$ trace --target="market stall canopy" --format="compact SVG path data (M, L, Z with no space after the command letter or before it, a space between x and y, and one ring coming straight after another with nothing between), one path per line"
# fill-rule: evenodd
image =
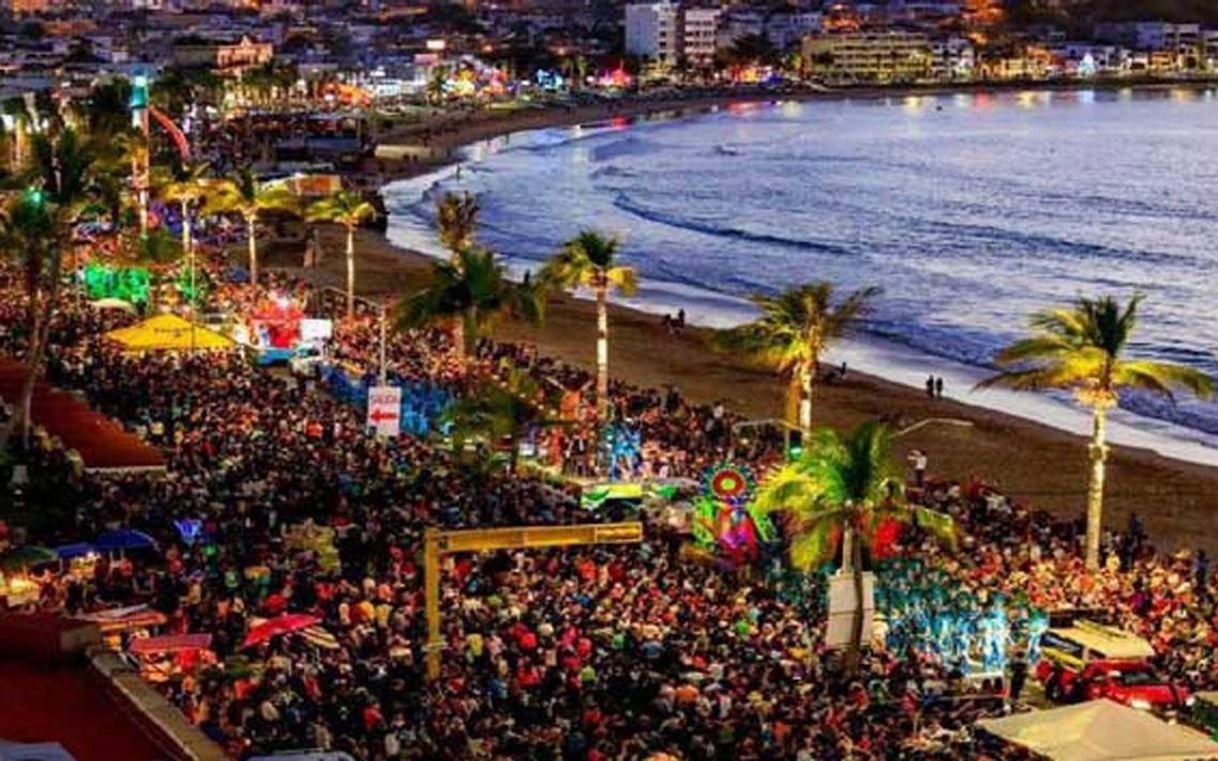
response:
M44 547L31 545L26 545L11 549L0 556L0 569L7 571L16 571L40 565L59 561L59 556L53 551Z
M153 655L170 653L187 652L208 649L212 641L212 635L205 633L194 633L196 634L170 635L143 638L133 640L128 648L131 653L139 655Z
M98 309L109 309L125 311L133 313L136 311L136 307L131 303L125 300L117 298L103 298L90 302L91 307Z
M265 621L251 628L248 633L242 645L244 649L267 641L276 636L294 633L317 625L320 621L319 617L303 614L285 614Z
M167 621L166 616L141 604L127 607L111 609L88 614L79 614L77 618L97 623L103 633L159 626L164 625Z
M191 323L177 315L166 314L156 316L138 324L106 333L108 339L122 345L125 350L134 352L161 351L221 350L236 348L236 343L223 335Z
M91 544L84 542L62 545L52 548L60 560L69 560L96 552L96 548Z
M157 549L157 542L149 535L133 529L120 529L101 534L94 540L93 545L97 550L104 552L111 552L123 550Z
M1097 700L1086 703L977 722L980 728L1010 743L1056 761L1163 761L1191 759L1218 759L1218 745L1196 731L1162 721L1150 714L1107 700Z

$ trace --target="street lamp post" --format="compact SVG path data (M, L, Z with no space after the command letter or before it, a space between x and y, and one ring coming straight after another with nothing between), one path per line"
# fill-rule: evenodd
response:
M387 378L386 353L387 325L387 307L383 302L380 306L379 325L379 384L385 387Z

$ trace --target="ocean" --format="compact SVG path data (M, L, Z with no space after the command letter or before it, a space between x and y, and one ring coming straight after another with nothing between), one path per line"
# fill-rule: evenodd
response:
M683 309L694 323L722 326L748 320L754 313L746 296L809 280L831 279L842 291L875 284L884 289L863 329L835 353L835 359L917 388L930 373L945 376L948 396L1030 417L1073 432L1087 432L1087 418L1066 397L971 391L998 347L1025 333L1029 313L1085 295L1147 295L1133 353L1192 365L1218 376L1218 321L1213 321L1218 282L1218 94L1211 90L1038 91L748 104L711 113L540 130L467 147L461 167L385 186L391 241L442 256L431 225L436 195L449 190L474 192L482 206L480 240L505 256L516 273L535 268L580 229L593 228L622 237L624 258L639 268L644 288L630 304L659 313ZM1112 440L1195 461L1218 464L1218 403L1185 400L1177 408L1159 400L1129 395L1112 431Z

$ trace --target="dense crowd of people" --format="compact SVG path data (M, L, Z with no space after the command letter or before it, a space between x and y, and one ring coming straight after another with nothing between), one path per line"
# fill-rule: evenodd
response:
M72 613L143 602L166 615L168 632L210 632L217 663L164 684L169 699L235 758L304 746L345 751L357 759L639 759L659 754L688 759L984 758L993 753L971 729L974 719L1011 710L998 683L981 692L961 687L928 653L867 651L858 674L850 677L841 657L824 649L823 580L790 574L774 553L750 573L689 560L665 526L649 523L644 544L446 557L441 606L445 647L440 680L425 680L420 543L424 526L464 527L594 522L607 516L582 508L574 491L534 476L473 468L435 441L409 436L378 438L365 430L362 410L330 396L317 380L256 367L239 354L129 355L108 344L100 335L133 318L67 299L56 315L46 374L164 450L167 474L95 475L71 471L60 452L28 452L33 477L21 498L30 509L71 509L63 522L30 539L45 544L78 541L121 526L147 532L160 550L101 559L89 575L45 572L40 606ZM954 516L964 539L950 552L910 531L893 548L940 565L968 589L1026 593L1037 606L1110 610L1116 624L1152 640L1165 670L1194 688L1216 687L1214 581L1204 556L1158 556L1138 528L1107 538L1105 569L1089 575L1080 567L1078 526L1039 514L982 487L930 481L923 501ZM468 394L476 379L525 373L539 381L571 424L540 433L536 448L567 474L596 475L599 442L590 412L589 373L515 345L481 341L468 369L458 362L444 330L395 333L386 349L389 374ZM640 444L622 467L631 475L699 477L709 465L741 453L731 433L735 417L721 405L691 405L675 389L645 390L613 383L613 419L638 434ZM379 334L371 311L337 327L332 356L357 376L378 371ZM336 642L327 646L297 635L245 641L256 622L287 612L315 614ZM0 301L0 352L21 357L25 346L20 278L11 278ZM338 567L286 541L289 530L304 524L333 528ZM219 286L210 295L211 307L242 311L264 295L263 286ZM748 456L759 471L777 452L754 442ZM264 287L309 298L303 285L269 280ZM198 521L198 537L179 530L182 521Z

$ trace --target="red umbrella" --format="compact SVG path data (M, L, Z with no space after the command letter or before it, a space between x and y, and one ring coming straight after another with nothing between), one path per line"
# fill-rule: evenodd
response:
M277 636L288 634L317 625L320 621L319 617L305 614L285 614L266 621L250 629L243 643L242 648L247 648L267 641Z

